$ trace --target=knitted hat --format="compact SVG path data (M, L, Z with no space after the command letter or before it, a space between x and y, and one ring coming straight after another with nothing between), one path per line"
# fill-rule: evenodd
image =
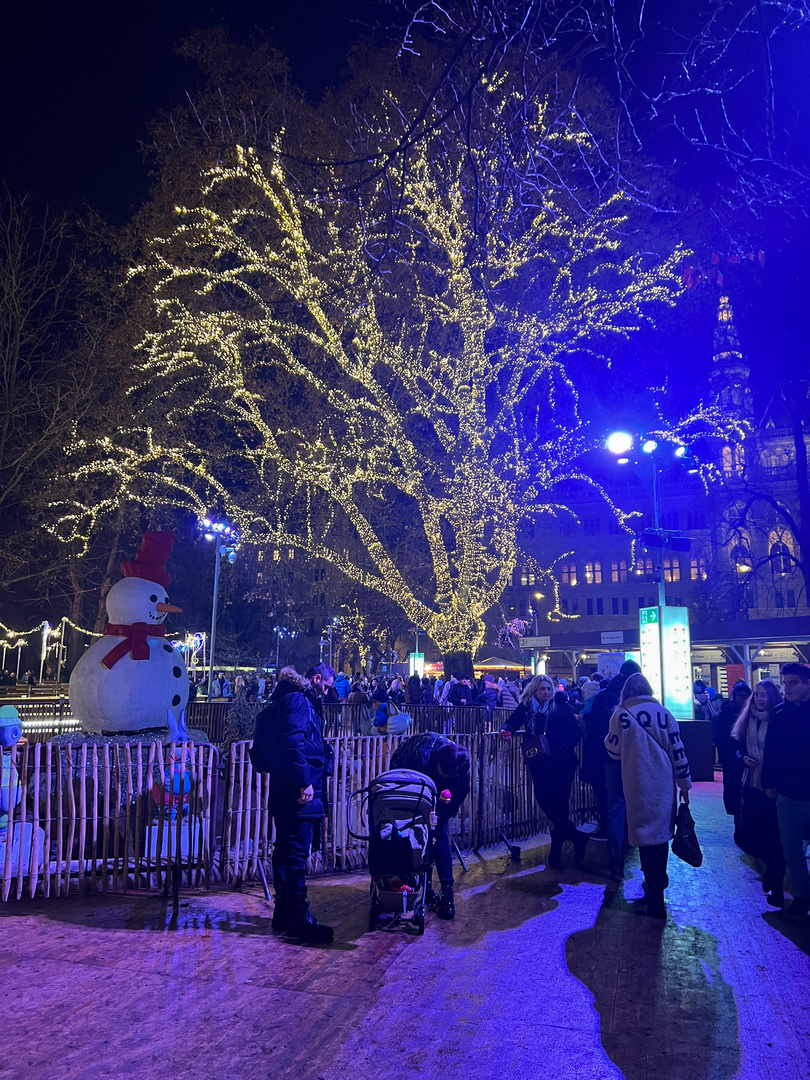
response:
M158 584L167 589L172 579L166 570L166 564L176 538L171 532L163 531L160 532L146 532L143 537L140 548L134 560L126 560L121 563L121 571L125 577L137 577Z

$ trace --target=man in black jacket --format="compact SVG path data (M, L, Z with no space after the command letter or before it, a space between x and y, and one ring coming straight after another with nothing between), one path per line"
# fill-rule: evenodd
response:
M602 806L605 817L602 827L606 828L610 878L621 881L624 874L626 823L626 809L621 776L621 763L610 759L605 748L605 739L608 735L610 719L619 702L624 684L631 674L640 673L640 666L633 661L625 661L618 675L611 679L607 687L594 697L590 711L586 718L586 732L583 747L583 763L582 778L591 783L598 803Z
M424 774L434 781L439 797L436 810L438 822L434 840L434 858L441 886L440 897L429 888L428 904L442 919L451 920L455 917L452 853L449 835L449 823L456 815L470 788L470 758L468 753L441 734L434 732L425 732L404 739L391 757L391 769L409 769ZM440 797L444 791L449 793L449 799Z
M312 842L314 824L325 816L326 751L320 718L316 711L317 691L313 695L313 684L288 666L280 672L279 681L266 708L258 714L251 758L256 770L270 773L270 793L269 808L276 827L272 858L273 877L276 895L272 923L273 929L285 930L289 939L304 943L330 943L333 939L333 928L319 923L310 911L307 900L306 869Z
M810 666L795 662L782 665L780 673L786 701L775 707L769 721L763 752L761 782L766 795L776 798L781 843L795 897L786 911L789 916L799 918L806 916L810 910L810 877L803 847L803 840L810 826Z

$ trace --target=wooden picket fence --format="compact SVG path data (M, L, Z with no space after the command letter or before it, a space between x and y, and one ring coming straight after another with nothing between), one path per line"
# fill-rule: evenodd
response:
M0 834L0 894L4 902L12 895L59 897L87 891L116 892L145 888L209 887L212 874L212 852L218 777L218 753L213 745L188 743L163 745L159 743L62 745L51 742L20 745L0 755L0 791L8 825Z
M451 825L451 835L462 849L473 850L526 839L546 830L548 826L534 799L531 778L520 751L520 736L504 743L496 731L454 736L471 755L471 791ZM335 770L328 786L328 816L314 844L309 867L310 873L353 870L367 866L367 843L350 834L366 835L368 831L363 800L349 796L366 787L376 776L390 768L391 757L401 739L395 736L340 736L327 739L335 753ZM224 819L219 869L222 880L239 882L260 877L259 861L269 878L273 835L268 805L269 779L254 772L248 754L250 741L231 744L228 756ZM591 789L576 777L572 789L570 812L578 824L595 817L595 806Z
M222 765L216 747L208 744L24 743L0 755L0 810L8 815L5 831L0 828L0 898L66 897L72 893L172 889L176 904L179 887L208 888L213 879L236 883L269 875L273 833L269 807L269 777L254 772L248 755L249 741L233 743ZM496 731L481 730L452 736L471 756L471 790L450 830L461 849L478 849L533 837L548 827L534 800L531 779L520 752L520 736L504 743ZM335 754L335 771L328 785L328 815L313 846L310 873L360 869L367 865L367 843L350 834L367 835L364 802L349 797L387 769L400 737L340 735L328 738ZM579 823L595 816L591 789L576 777L572 790L571 814Z

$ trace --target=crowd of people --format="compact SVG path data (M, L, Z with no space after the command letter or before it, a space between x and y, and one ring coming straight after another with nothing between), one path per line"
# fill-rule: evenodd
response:
M315 821L325 815L325 787L331 766L329 745L323 736L323 705L330 700L358 705L475 704L509 709L499 734L505 742L522 730L521 750L531 777L536 802L550 823L549 868L561 871L568 850L581 868L591 840L606 840L609 877L622 881L629 848L639 848L644 895L635 905L641 913L660 920L666 917L667 862L679 801L689 804L690 771L676 719L654 696L651 686L636 663L627 660L613 679L585 678L570 686L543 674L514 685L487 676L479 682L457 675L447 680L341 678L328 664L318 664L302 676L289 666L265 682L266 706L252 680L237 689L255 698L254 766L271 774L271 809L276 829L273 864L276 898L272 926L299 942L331 942L333 930L319 923L308 909L305 874ZM810 912L810 878L805 857L805 838L810 829L810 667L795 662L781 667L782 691L768 678L758 683L753 693L745 683L736 684L726 702L701 682L695 684L695 701L711 724L723 778L724 804L735 823L734 839L747 854L761 862L768 903L783 906L785 873L789 871L793 897L786 913L799 917ZM444 920L455 916L449 825L470 789L469 754L437 732L423 732L400 741L391 767L415 769L450 791L451 799L440 806L433 853L441 891L430 890L429 905ZM580 776L593 787L598 820L596 833L580 829L569 813L571 788L577 772L578 743L582 742Z

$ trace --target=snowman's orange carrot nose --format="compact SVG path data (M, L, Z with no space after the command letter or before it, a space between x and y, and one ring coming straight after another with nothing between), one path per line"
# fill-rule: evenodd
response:
M182 613L183 609L177 606L162 602L156 604L155 607L156 611L170 613Z

